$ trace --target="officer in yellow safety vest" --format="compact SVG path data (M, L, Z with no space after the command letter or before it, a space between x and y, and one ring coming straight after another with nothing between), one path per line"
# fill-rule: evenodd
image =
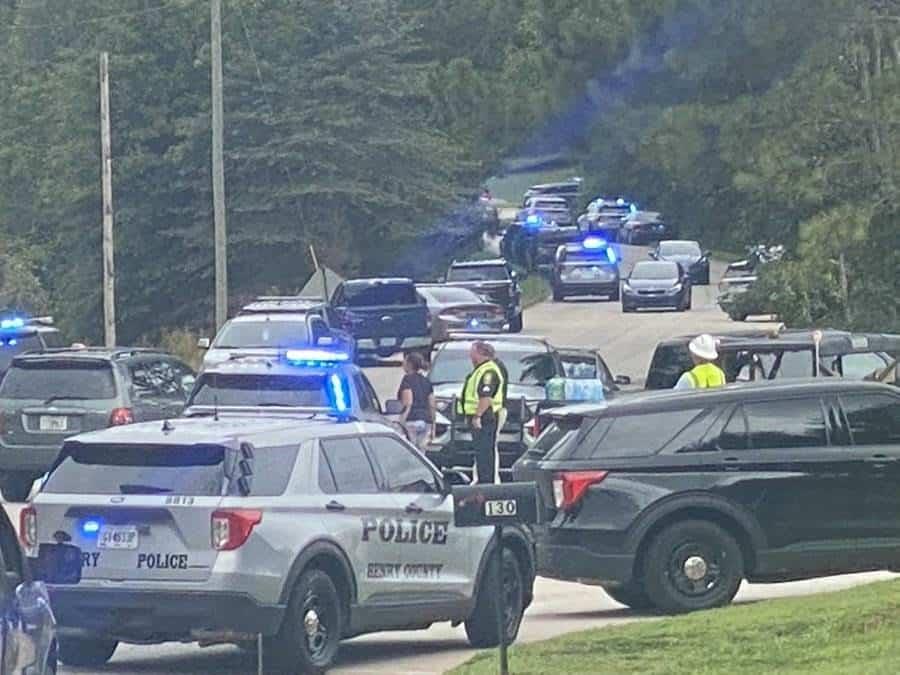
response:
M684 373L677 382L674 389L704 389L724 386L726 382L725 373L714 363L718 358L716 341L710 334L702 334L691 340L688 346L694 365L692 369Z
M473 369L466 379L460 396L457 402L457 413L465 416L472 432L476 468L476 478L478 483L493 483L497 474L497 458L495 450L498 416L503 407L504 379L503 373L494 360L496 353L490 344L480 341L474 341L470 349L470 358L473 364Z

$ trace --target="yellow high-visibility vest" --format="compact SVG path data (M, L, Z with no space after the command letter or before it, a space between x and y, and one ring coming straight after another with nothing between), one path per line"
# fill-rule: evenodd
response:
M695 366L689 373L695 389L702 389L724 386L726 383L726 378L725 374L719 367L712 363L705 363Z
M457 400L457 413L473 417L477 412L480 395L477 389L482 378L487 372L491 372L497 377L498 385L497 390L492 398L491 409L497 414L504 405L503 397L504 383L502 372L494 361L485 361L473 370L467 378L463 386L461 398Z

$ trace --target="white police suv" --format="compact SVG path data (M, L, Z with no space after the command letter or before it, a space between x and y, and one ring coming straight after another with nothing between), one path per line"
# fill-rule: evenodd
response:
M395 432L383 425L319 413L306 419L272 416L204 417L138 424L69 438L42 490L21 514L21 534L30 557L63 543L81 548L83 578L77 586L49 586L58 625L60 660L74 666L97 667L111 658L119 642L199 641L250 644L261 635L266 673L320 672L334 663L341 639L369 632L399 629L423 629L436 622L464 623L470 643L485 647L499 642L495 602L497 586L502 583L507 639L513 640L532 597L534 562L532 541L525 530L505 528L500 581L489 562L498 551L490 528L456 529L447 478Z

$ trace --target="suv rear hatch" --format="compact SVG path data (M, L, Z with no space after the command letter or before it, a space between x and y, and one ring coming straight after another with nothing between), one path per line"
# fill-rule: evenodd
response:
M355 338L400 338L430 336L429 314L424 300L418 295L412 282L371 280L347 282L340 287L336 293L332 309L334 323L350 333Z
M111 363L103 359L76 358L72 359L48 358L28 358L14 361L0 386L0 410L2 410L4 442L9 446L44 446L61 444L64 438L79 433L107 427L118 396L117 387Z
M225 467L230 450L222 445L158 445L86 444L70 441L35 502L39 542L54 541L62 531L82 550L83 578L119 581L140 580L196 582L208 579L218 555L211 543L211 520L222 499L228 483Z

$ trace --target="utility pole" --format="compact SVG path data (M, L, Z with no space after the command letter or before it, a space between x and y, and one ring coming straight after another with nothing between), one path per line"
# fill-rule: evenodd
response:
M103 276L104 332L106 347L113 347L116 343L115 295L114 245L113 232L112 180L109 93L109 79L108 52L101 52L99 70L100 78L101 146L102 178L102 242Z
M211 27L212 139L212 169L214 212L215 289L215 317L217 329L221 327L227 319L228 303L227 258L227 239L225 201L225 188L223 154L223 77L221 20L222 0L211 0Z

